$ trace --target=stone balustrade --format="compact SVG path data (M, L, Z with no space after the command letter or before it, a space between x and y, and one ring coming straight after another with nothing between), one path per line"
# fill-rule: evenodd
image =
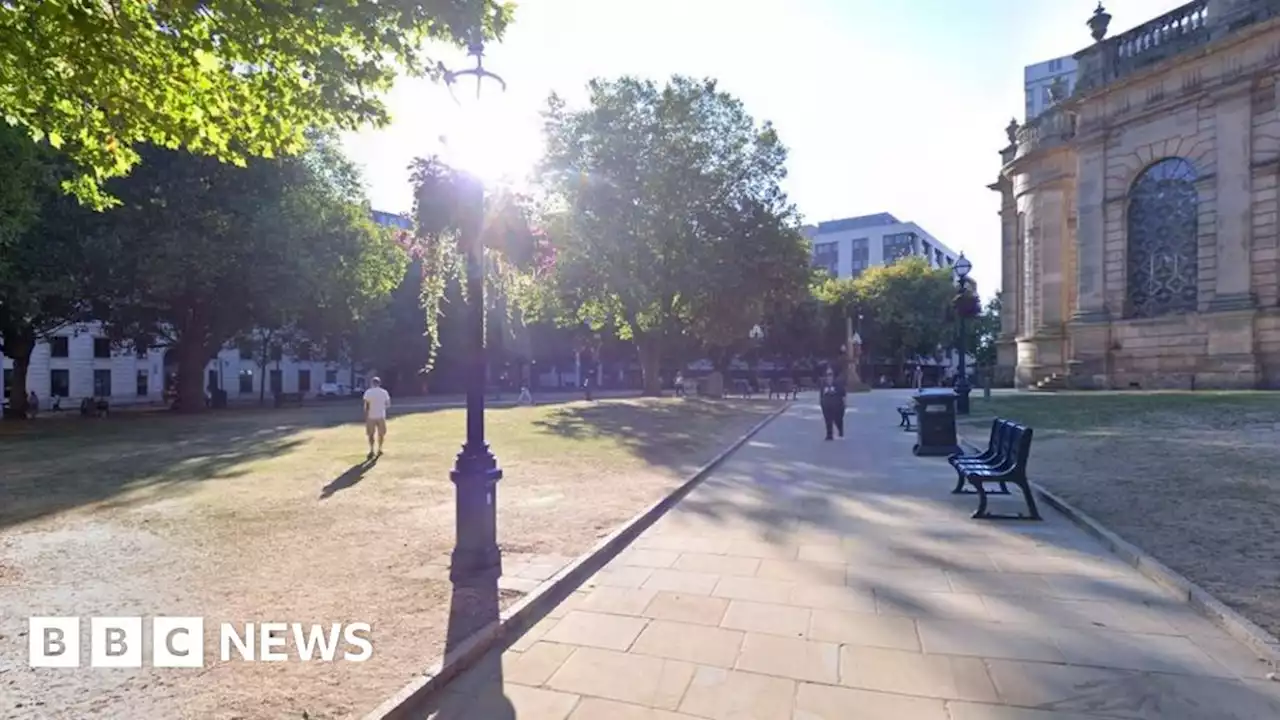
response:
M1183 52L1190 48L1210 41L1209 0L1194 0L1115 37L1106 39L1076 54L1079 67L1076 87L1079 92L1096 89L1143 68ZM1275 5L1274 0L1260 0L1259 5Z
M1056 106L1047 110L1039 116L1017 129L1015 136L1016 152L1015 157L1022 157L1039 149L1068 143L1076 134L1076 116L1063 108Z

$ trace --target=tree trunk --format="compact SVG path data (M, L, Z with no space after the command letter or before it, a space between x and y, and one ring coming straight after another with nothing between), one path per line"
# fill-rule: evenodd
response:
M656 338L648 337L637 338L637 344L643 379L643 386L642 395L647 396L662 396L662 383L660 375L661 355L661 344Z
M177 398L178 410L183 413L198 413L205 409L204 369L208 359L208 354L201 342L193 337L192 339L180 338L176 349L178 358Z
M28 401L27 376L31 357L35 344L34 333L22 332L4 338L4 351L13 361L12 379L9 394L9 406L4 415L6 419L26 419L28 415Z

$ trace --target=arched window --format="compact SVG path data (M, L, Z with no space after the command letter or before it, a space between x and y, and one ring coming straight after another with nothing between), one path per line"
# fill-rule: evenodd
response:
M1138 318L1195 311L1197 302L1198 260L1198 194L1195 187L1196 171L1189 161L1181 158L1165 158L1147 167L1134 182L1129 193L1127 231L1128 258L1127 277L1127 316Z

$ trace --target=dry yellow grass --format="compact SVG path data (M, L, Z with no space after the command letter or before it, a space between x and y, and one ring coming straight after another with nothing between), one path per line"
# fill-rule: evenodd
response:
M342 404L294 411L225 413L206 417L145 417L32 425L0 440L0 646L0 716L23 718L304 718L343 718L368 711L429 665L443 643L450 587L429 567L447 553L453 542L453 486L447 475L465 431L462 410L407 411L392 420L385 454L367 473L359 470L366 448L354 405ZM506 475L499 485L499 535L507 558L536 554L575 555L664 493L777 406L770 402L617 400L489 411L489 437ZM214 663L202 670L32 670L26 667L26 617L32 615L204 616L207 628L220 622L372 622L375 653L366 663Z
M996 415L1027 424L1036 430L1030 469L1032 478L1056 492L1125 538L1198 584L1270 632L1280 636L1280 458L1280 394L1256 392L1202 392L1116 393L997 396L986 402L976 401L967 436L975 441L989 429L990 417Z

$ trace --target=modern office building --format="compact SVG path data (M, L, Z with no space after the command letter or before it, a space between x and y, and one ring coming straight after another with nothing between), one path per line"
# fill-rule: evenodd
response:
M890 263L900 258L914 255L925 257L934 268L951 267L959 255L914 223L901 221L888 212L876 214L828 221L805 227L804 231L811 241L814 266L826 268L835 277L855 277L868 267Z
M37 394L42 408L49 408L53 397L62 397L61 407L72 411L83 397L105 397L114 405L165 402L166 389L172 388L176 374L176 363L169 359L165 347L140 351L113 345L95 321L67 325L44 339L34 348L27 373L27 389ZM261 365L261 349L247 347L227 347L206 365L204 386L224 389L231 401L254 399L277 392L317 395L324 384L337 385L343 390L362 387L366 378L346 363L302 353L303 357L279 356ZM410 229L412 224L403 216L373 210L373 219L381 225ZM11 358L2 357L4 395L7 399L14 372Z
M1024 74L1026 121L1032 120L1054 105L1054 101L1051 90L1055 82L1060 83L1064 98L1070 95L1075 89L1077 62L1073 56L1064 56L1024 67Z

